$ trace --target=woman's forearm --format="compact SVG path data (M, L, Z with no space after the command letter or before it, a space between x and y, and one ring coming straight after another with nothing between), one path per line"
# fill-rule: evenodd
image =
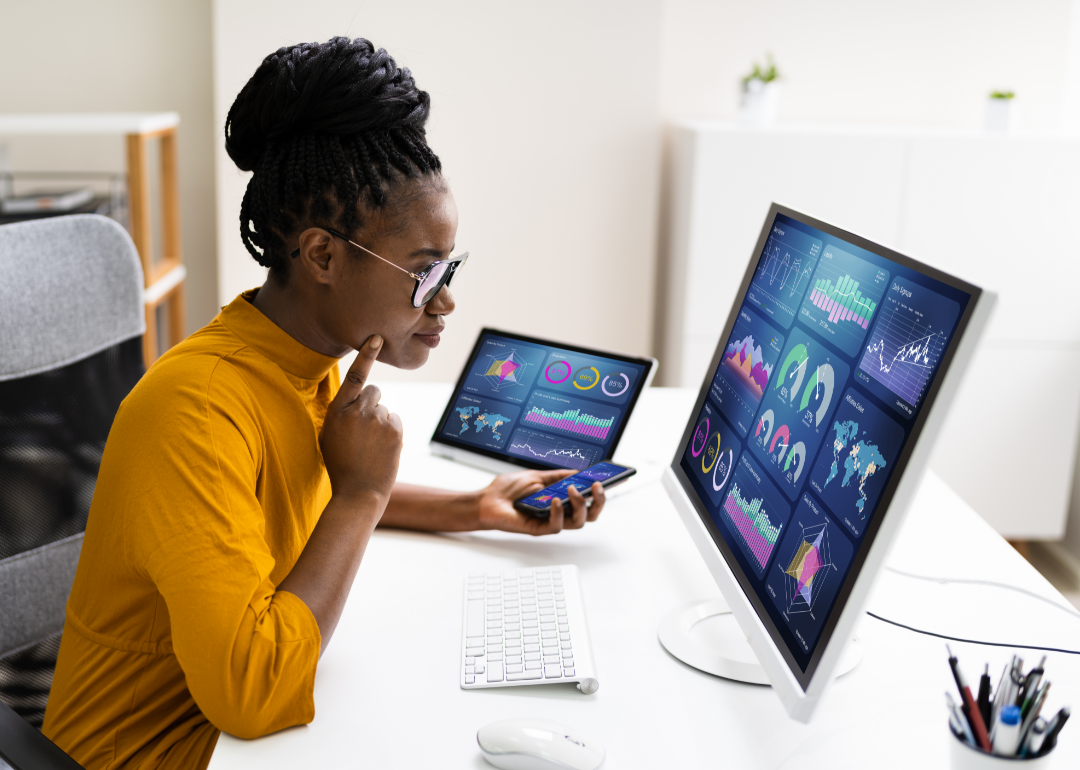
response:
M418 530L452 532L472 531L479 528L479 492L456 492L401 483L396 483L379 526Z

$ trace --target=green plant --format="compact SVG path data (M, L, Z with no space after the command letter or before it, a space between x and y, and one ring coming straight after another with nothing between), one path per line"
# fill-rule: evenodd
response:
M753 63L753 68L750 73L743 77L741 81L744 88L748 86L751 81L757 80L766 83L781 79L771 53L766 53L766 64L764 67L760 64L756 62Z
M1000 100L1010 100L1015 97L1015 93L1012 91L1003 91L995 90L990 92L989 98Z

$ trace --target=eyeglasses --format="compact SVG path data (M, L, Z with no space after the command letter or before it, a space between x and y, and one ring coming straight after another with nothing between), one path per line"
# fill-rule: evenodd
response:
M356 243L343 234L331 228L323 228L330 234L345 241L413 278L415 282L411 300L413 307L420 308L432 300L444 286L449 286L455 273L468 259L469 253L453 254L447 260L437 260L418 273L407 270ZM291 258L297 258L301 252L299 247L291 251Z

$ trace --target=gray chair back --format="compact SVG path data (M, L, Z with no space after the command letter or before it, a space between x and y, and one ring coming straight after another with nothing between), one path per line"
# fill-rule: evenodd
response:
M69 594L104 445L117 408L142 373L141 336L145 330L142 271L137 252L127 232L113 220L93 215L74 215L0 226L0 699L32 724L40 725L52 677Z

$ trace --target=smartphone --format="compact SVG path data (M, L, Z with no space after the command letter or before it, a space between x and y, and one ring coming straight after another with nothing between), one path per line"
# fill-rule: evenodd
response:
M620 483L637 473L636 469L605 462L592 466L514 503L515 508L527 515L539 518L547 518L550 514L550 510L553 499L557 498L565 502L569 498L568 488L574 485L585 498L591 497L591 485L599 480L606 490Z

